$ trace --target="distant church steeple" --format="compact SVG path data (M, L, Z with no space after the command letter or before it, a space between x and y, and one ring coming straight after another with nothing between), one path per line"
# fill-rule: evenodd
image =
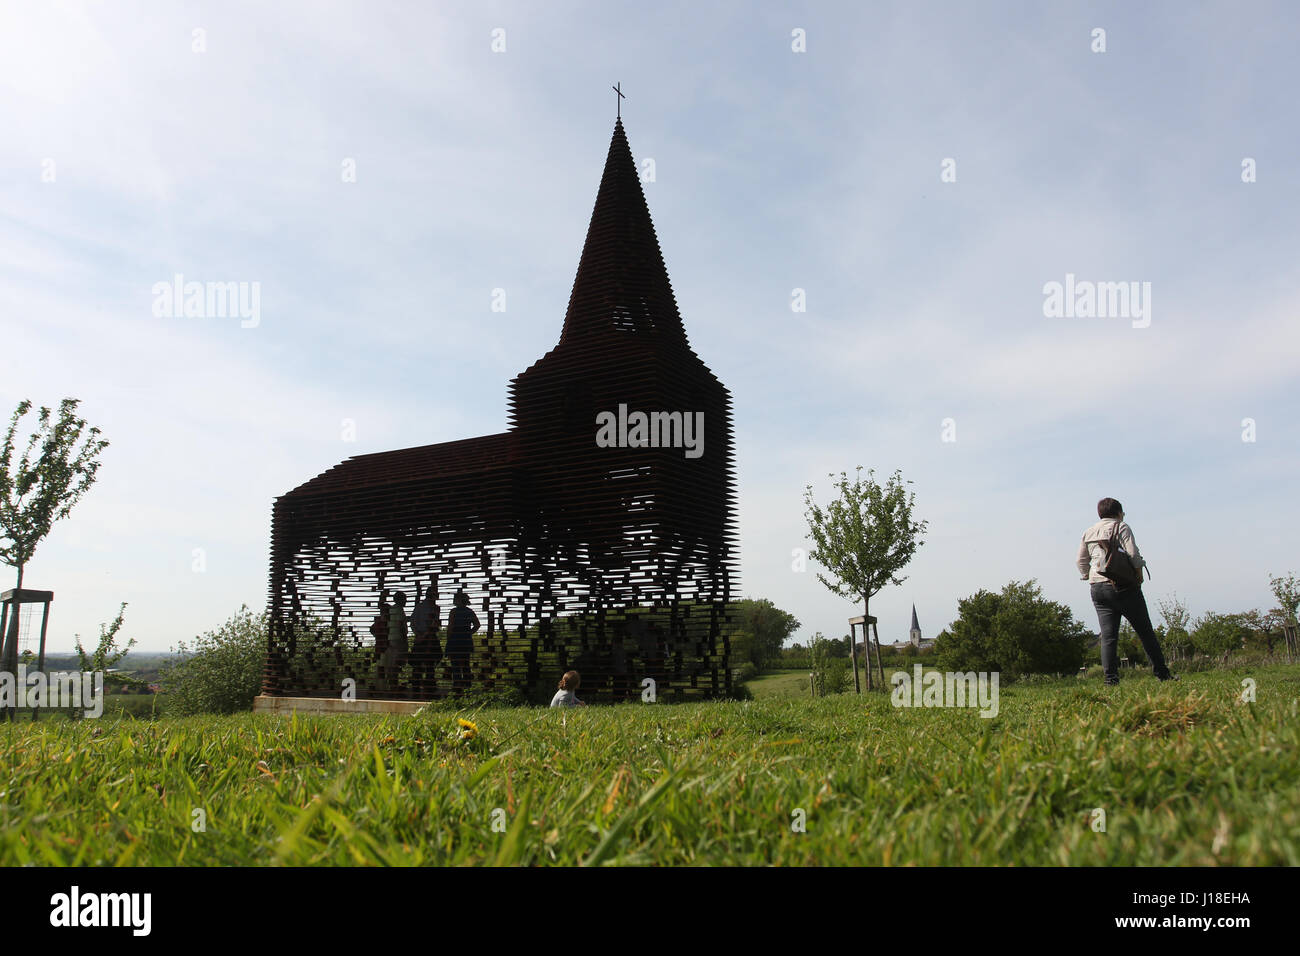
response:
M920 647L922 638L915 606L914 604L912 610L911 627L909 635L909 639L913 646Z

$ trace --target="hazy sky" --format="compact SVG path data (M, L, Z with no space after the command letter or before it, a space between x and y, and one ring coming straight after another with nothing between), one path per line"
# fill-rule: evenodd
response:
M1195 612L1272 606L1267 573L1300 568L1295 499L1298 452L1300 145L1297 7L1287 3L504 4L0 3L0 302L5 348L0 410L74 396L110 442L96 487L40 547L25 583L55 591L49 646L64 651L127 603L126 629L146 649L165 649L266 600L272 499L349 456L504 431L508 380L556 344L613 125L616 80L633 155L655 167L645 191L691 344L734 394L742 590L793 611L808 634L842 635L855 608L792 567L792 550L807 546L801 494L810 482L825 502L831 471L902 469L931 528L903 583L875 599L882 641L905 637L913 601L927 637L954 619L960 597L1031 577L1095 628L1097 622L1073 557L1100 496L1120 498L1153 571L1149 602L1177 590ZM192 281L258 283L258 318L157 316L153 288L179 274ZM1146 317L1047 317L1044 286L1068 278L1149 287ZM505 289L505 312L492 312L493 289Z

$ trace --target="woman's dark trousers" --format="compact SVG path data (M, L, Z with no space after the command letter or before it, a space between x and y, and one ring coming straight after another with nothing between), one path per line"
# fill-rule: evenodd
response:
M1112 684L1119 682L1117 643L1121 615L1133 627L1151 663L1155 676L1162 679L1169 678L1169 671L1153 628L1145 600L1140 588L1134 587L1119 590L1111 582L1091 584L1091 596L1098 615L1100 627L1100 649L1105 683Z

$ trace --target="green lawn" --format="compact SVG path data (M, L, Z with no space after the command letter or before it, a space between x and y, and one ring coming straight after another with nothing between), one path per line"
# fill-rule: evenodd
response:
M668 864L1300 864L1300 665L1188 674L1174 685L1135 675L1115 689L1074 679L1002 689L998 718L952 709L894 709L887 695L804 698L763 697L752 702L485 711L475 716L477 735L460 741L454 716L289 718L266 715L146 721L115 719L7 724L0 728L0 864L115 864L655 863ZM1258 681L1258 703L1240 703L1241 680ZM1094 808L1106 811L1105 832L1093 830ZM802 815L807 832L791 829Z
M767 673L750 681L746 685L756 699L772 697L802 697L806 698L811 697L809 673L806 669L792 671L776 671Z
M770 671L750 681L746 685L755 698L778 697L811 697L809 674L808 669ZM884 664L887 686L893 672L901 670L911 674L912 662L908 662L905 666L901 664ZM867 684L866 665L859 661L859 680L864 691ZM878 672L873 669L873 681L878 680ZM926 670L932 670L934 666L926 664ZM849 678L852 682L852 670L850 666Z

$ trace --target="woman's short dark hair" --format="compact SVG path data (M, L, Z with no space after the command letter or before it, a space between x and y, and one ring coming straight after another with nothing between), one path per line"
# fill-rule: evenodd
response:
M1107 497L1102 499L1098 502L1097 509L1099 518L1114 518L1118 519L1123 512L1122 504L1115 499Z

